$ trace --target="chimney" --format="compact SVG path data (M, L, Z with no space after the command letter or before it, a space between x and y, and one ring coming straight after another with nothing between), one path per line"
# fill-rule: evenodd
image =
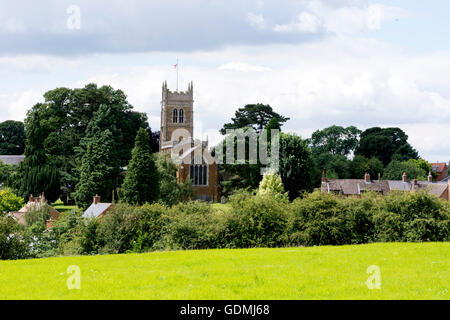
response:
M371 182L370 175L369 173L365 173L364 179L365 181L365 183L370 183Z
M93 204L97 204L101 202L101 197L97 195L93 197Z
M431 183L432 181L432 177L431 172L430 170L428 177L428 182Z
M325 170L322 171L322 176L321 180L322 182L326 182L326 177Z
M406 173L405 171L402 176L402 182L407 182L407 178Z
M30 194L29 198L29 202L34 202L34 199L33 194Z

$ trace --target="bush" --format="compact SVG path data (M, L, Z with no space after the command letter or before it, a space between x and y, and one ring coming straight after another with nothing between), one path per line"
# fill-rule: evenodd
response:
M24 234L19 224L12 218L8 216L0 216L0 260L13 259L20 259L28 257L30 255L29 250L29 240Z
M23 206L24 202L23 198L16 196L10 189L6 189L4 190L0 190L0 214L5 214L11 212L18 211Z
M429 194L425 191L421 191L416 193L406 193L396 192L383 197L383 201L379 201L377 211L373 217L374 225L375 241L449 241L450 213L450 208L449 203Z
M228 220L228 233L227 240L228 246L241 248L246 247L262 247L260 246L274 247L282 244L282 236L285 230L288 217L286 211L288 206L288 202L286 198L275 197L271 195L261 195L255 196L251 193L247 191L240 191L232 195L229 202L232 208L233 213Z
M207 203L196 201L181 203L171 208L166 215L163 216L164 224L162 231L163 236L158 244L158 248L163 249L197 249L220 248L224 246L224 239L226 232L226 228L227 214L220 211L216 211Z

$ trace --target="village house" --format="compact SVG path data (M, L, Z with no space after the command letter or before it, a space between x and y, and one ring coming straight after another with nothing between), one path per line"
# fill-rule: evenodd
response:
M61 213L49 205L43 193L40 197L35 197L32 195L30 195L28 203L18 211L9 213L9 215L19 223L19 224L26 225L26 214L30 212L35 211L48 210L49 218L46 222L47 228L51 228L54 224L60 217Z
M435 163L430 163L432 167L432 171L436 173L438 175L436 179L436 181L441 181L446 178L448 177L448 172L449 168L446 162L437 162Z
M415 192L421 190L425 190L429 193L435 195L440 198L446 200L450 200L450 180L446 183L440 183L432 182L432 177L430 172L427 181L418 181L415 179L408 182L406 174L404 172L401 181L393 180L372 180L370 174L366 173L363 179L327 179L324 171L322 175L321 191L325 193L330 193L343 196L355 196L359 197L365 192L372 191L384 195L392 191Z
M96 218L104 216L109 211L114 208L114 204L112 203L103 203L101 202L101 198L98 194L93 197L93 202L86 211L85 210L82 216L85 218Z

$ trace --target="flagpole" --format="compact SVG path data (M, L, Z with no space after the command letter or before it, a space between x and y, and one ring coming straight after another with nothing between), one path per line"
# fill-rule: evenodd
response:
M177 66L176 64L177 68L176 66L177 76L177 93L178 91L178 68L179 70L178 66L179 68L178 63L178 56L177 58Z

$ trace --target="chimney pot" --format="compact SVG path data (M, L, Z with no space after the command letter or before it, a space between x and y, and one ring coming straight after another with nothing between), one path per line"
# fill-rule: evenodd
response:
M366 183L370 183L371 181L370 174L369 173L365 173L364 179Z
M322 171L322 176L321 180L322 182L326 182L326 177L325 170Z
M101 197L97 195L93 197L93 204L97 204L101 202Z

